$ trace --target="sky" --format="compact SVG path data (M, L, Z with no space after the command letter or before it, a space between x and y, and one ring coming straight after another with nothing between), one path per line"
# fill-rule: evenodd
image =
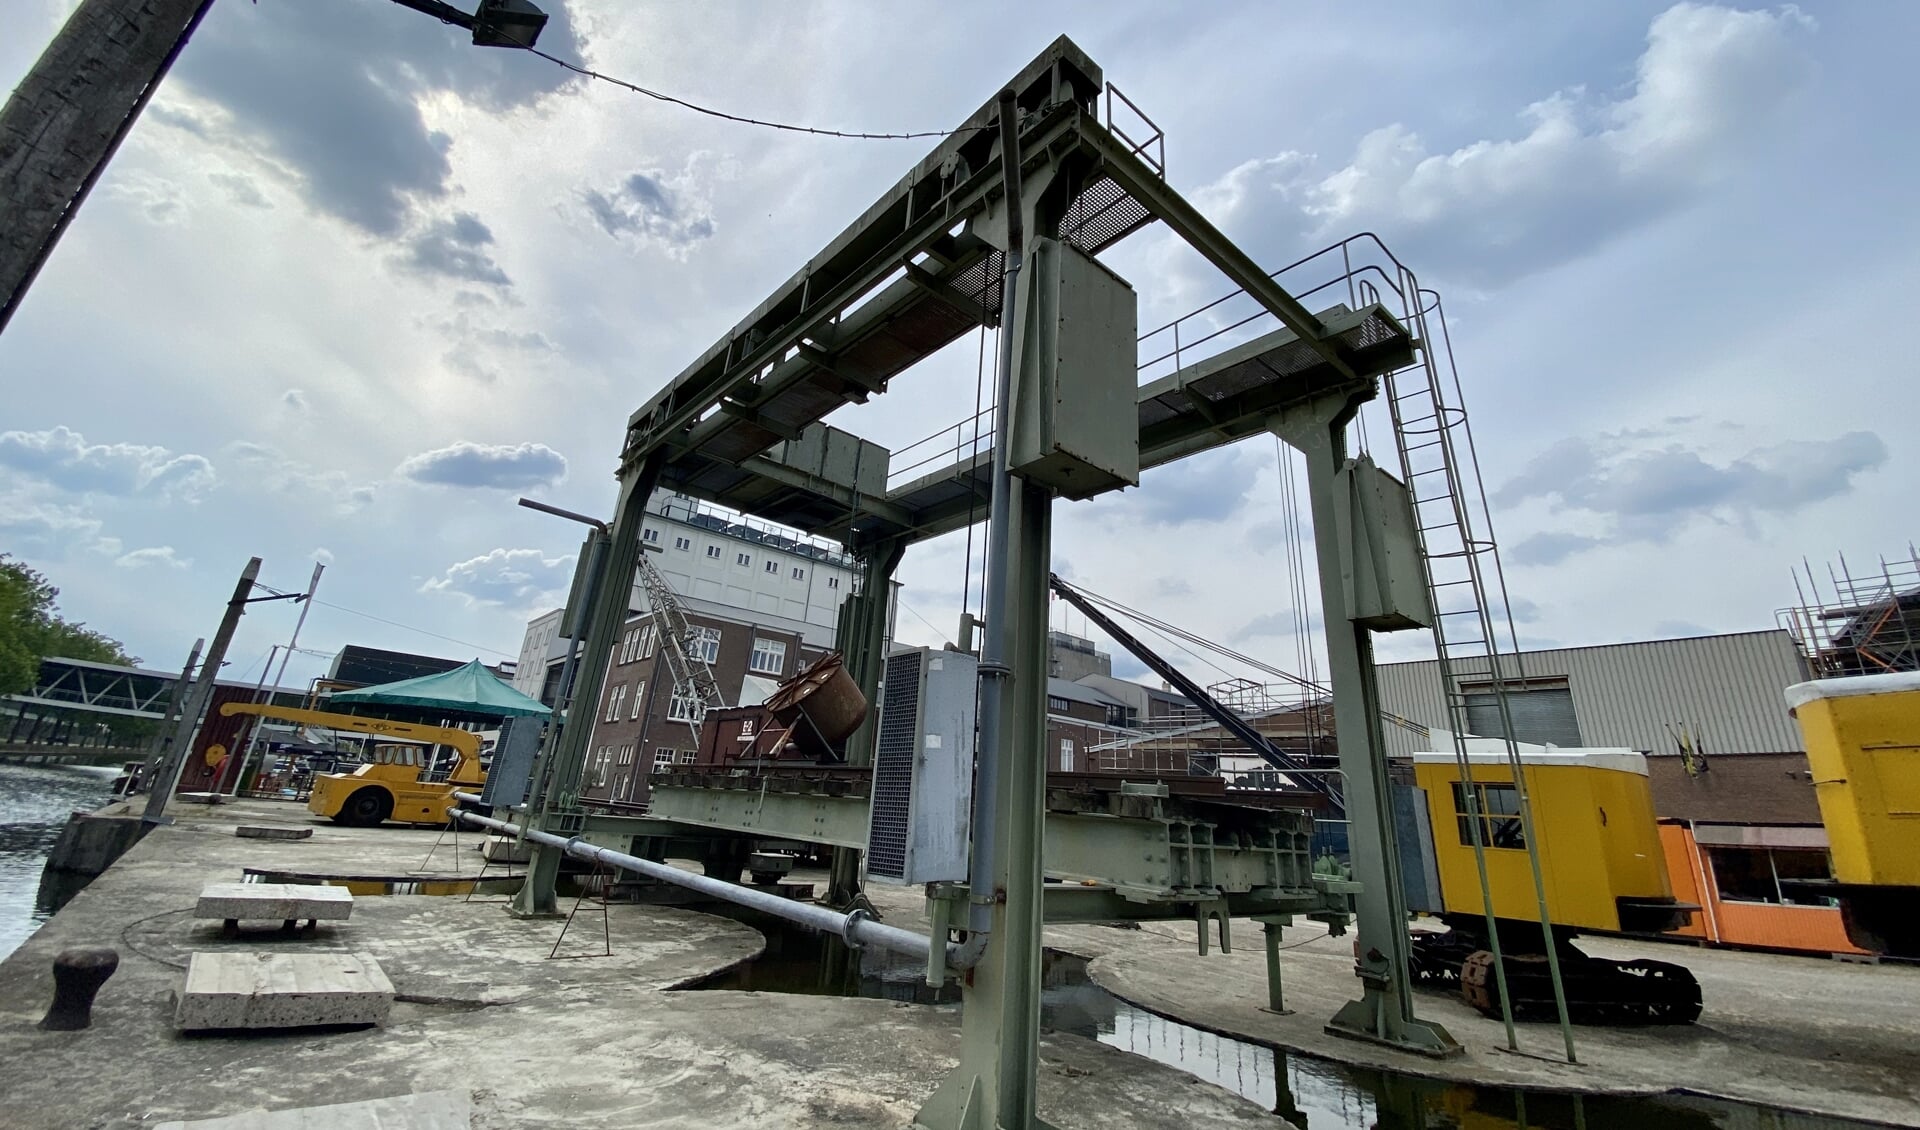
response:
M1920 157L1909 143L1920 7L1892 1L1749 8L1701 4L1146 3L692 5L540 0L553 15L541 48L616 76L738 114L877 133L950 128L1062 32L1165 132L1166 178L1269 269L1368 230L1440 294L1522 646L1564 646L1765 628L1793 597L1792 567L1907 554L1920 461L1910 418L1915 361L1895 340L1920 275ZM262 556L264 584L303 589L316 561L328 566L286 682L303 683L347 642L489 661L516 656L525 621L563 600L579 539L571 524L514 507L519 494L606 516L623 421L897 180L933 142L823 139L726 123L581 78L527 54L471 47L460 32L384 0L229 0L216 6L74 222L0 343L0 544L59 585L61 609L169 669L213 626L246 558ZM1288 502L1274 441L1258 438L1146 474L1139 489L1055 507L1055 569L1079 584L1272 663L1298 669L1318 627L1295 609ZM969 336L834 423L898 450L972 412L982 341ZM984 539L957 534L913 548L901 568L901 640L942 643L977 586ZM1105 257L1139 292L1141 327L1158 326L1232 289L1161 228L1145 228ZM17 84L72 3L17 0L0 51L0 85ZM244 617L227 673L250 679L293 628L294 608L262 603ZM1383 659L1424 654L1418 632L1379 637ZM1170 652L1204 681L1241 671ZM1385 420L1375 415L1368 443L1391 465Z

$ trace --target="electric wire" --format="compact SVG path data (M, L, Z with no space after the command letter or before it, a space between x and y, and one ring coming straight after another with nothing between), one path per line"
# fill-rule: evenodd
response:
M964 132L973 132L990 128L985 126L970 126L957 129L887 133L840 130L764 120L731 113L702 105L599 72L528 46L525 51L573 73L701 114L741 124L776 130L847 139L870 140L904 140L947 137Z
M320 600L315 597L313 603L421 635L508 658L516 658L515 654L492 647L454 638L327 601ZM286 595L264 585L259 586L276 595Z
M899 607L912 615L936 634L942 640L949 643L953 642L948 636L903 600L897 600Z

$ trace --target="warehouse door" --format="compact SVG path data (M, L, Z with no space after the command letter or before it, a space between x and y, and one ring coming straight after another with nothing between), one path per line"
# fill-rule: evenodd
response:
M1509 736L1503 723L1498 698L1489 686L1464 686L1468 725L1474 735L1499 738L1512 737L1515 741L1570 747L1582 746L1570 688L1563 683L1545 684L1534 682L1506 688L1507 712L1514 730Z

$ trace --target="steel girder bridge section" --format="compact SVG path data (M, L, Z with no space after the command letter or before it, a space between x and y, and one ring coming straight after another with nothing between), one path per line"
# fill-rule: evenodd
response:
M629 418L619 466L620 495L599 582L569 616L588 627L573 702L594 704L626 611L647 497L662 486L843 543L864 565L841 619L849 669L871 698L877 687L887 585L906 547L986 517L1005 540L1004 603L989 610L1008 640L999 670L1008 705L983 739L976 808L992 834L976 834L970 927L961 1063L919 1115L927 1127L1034 1126L1043 881L1045 656L1052 502L1138 483L1138 471L1268 431L1306 453L1356 875L1361 995L1331 1023L1335 1031L1438 1054L1454 1047L1444 1031L1415 1018L1406 971L1406 931L1371 667L1370 632L1431 623L1424 596L1404 593L1410 534L1405 506L1369 462L1348 460L1343 436L1359 405L1377 395L1380 375L1410 364L1419 346L1405 325L1348 280L1348 302L1312 312L1165 183L1153 132L1143 144L1113 119L1116 95L1092 60L1066 38L1056 40L821 251ZM1135 333L1132 305L1095 328L1068 324L1066 274L1107 296L1132 290L1093 260L1105 248L1156 221L1210 262L1278 327L1147 382L1131 379L1134 419L1117 403L1061 405L1054 368L1111 369L1117 335ZM996 407L1010 435L896 485L887 448L822 422L831 412L887 392L896 378L968 331L998 325L1009 397ZM585 827L577 796L591 724L553 726L530 813L541 831L570 836ZM1060 423L1108 428L1094 445L1115 458L1083 489L1044 457L993 471L996 453ZM516 911L551 914L560 851L537 847ZM872 739L855 739L848 760L865 764ZM1005 507L990 513L992 486L1008 484ZM1022 271L1021 232L1032 249Z

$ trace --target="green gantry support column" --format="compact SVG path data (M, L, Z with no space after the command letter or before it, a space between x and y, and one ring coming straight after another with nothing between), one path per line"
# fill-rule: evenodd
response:
M1362 997L1345 1005L1327 1024L1326 1031L1435 1056L1457 1055L1461 1047L1441 1026L1415 1018L1408 970L1410 946L1378 702L1370 630L1355 621L1347 586L1353 572L1353 531L1346 528L1336 491L1346 458L1344 431L1362 404L1376 393L1373 381L1325 393L1276 417L1270 425L1274 433L1305 456L1325 634L1354 876L1362 886L1357 901L1356 973L1362 985Z
M871 765L878 720L880 683L885 667L889 598L893 577L906 549L906 539L890 538L862 548L861 590L844 601L839 617L836 641L848 671L870 704L866 719L847 741L847 764L857 766ZM833 907L848 907L860 896L861 851L850 848L834 848L827 901Z
M646 505L659 478L662 455L656 452L647 456L635 471L622 477L620 494L601 577L594 585L585 648L577 661L573 689L563 723L550 729L536 777L546 783L542 795L528 799L533 827L557 835L570 835L579 830L578 788L590 744L596 712L613 649L628 615ZM509 907L511 913L525 917L558 914L555 890L563 852L535 843L531 852L525 881Z

